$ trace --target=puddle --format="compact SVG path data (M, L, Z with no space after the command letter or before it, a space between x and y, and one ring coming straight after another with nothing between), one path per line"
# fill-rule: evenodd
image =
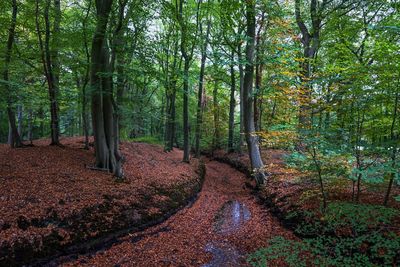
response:
M216 232L223 233L229 233L237 230L251 218L251 214L248 208L242 203L236 200L226 202L218 212L215 217L214 222L214 228Z
M241 256L239 252L233 247L230 245L226 243L222 243L218 244L214 243L208 243L205 248L205 251L212 254L213 258L212 257L212 261L206 264L202 265L202 267L218 267L239 266L240 264L240 260Z

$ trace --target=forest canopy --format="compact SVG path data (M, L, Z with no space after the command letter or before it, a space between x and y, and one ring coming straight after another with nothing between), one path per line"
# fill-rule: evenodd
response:
M391 181L398 179L399 111L399 62L400 26L398 1L305 0L247 1L204 0L192 1L90 0L72 1L50 0L10 0L1 2L1 62L0 141L17 147L34 139L50 137L53 145L60 145L60 136L86 135L85 147L89 146L89 136L95 135L96 167L107 169L122 177L123 155L118 151L119 140L145 140L163 144L167 152L178 146L184 150L184 161L189 161L191 152L198 157L201 153L223 148L229 151L241 151L246 141L255 177L262 183L266 178L258 146L293 148L301 152L310 151L312 157L325 150L352 156L357 174L365 171L375 157L387 163L387 173L393 173Z

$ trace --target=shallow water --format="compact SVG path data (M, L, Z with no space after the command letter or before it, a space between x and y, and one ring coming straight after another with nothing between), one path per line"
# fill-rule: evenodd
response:
M239 229L243 225L251 218L251 214L248 208L242 203L236 200L232 200L234 201L229 201L224 204L216 215L214 223L214 230L218 233L230 233L235 231Z
M222 235L227 235L233 233L238 230L251 218L250 210L242 203L236 200L232 200L224 203L214 217L214 233ZM240 265L240 261L243 256L233 245L228 242L222 242L210 241L204 248L205 252L212 253L212 260L208 263L201 266L206 267L213 267L236 266Z
M251 197L251 192L243 185L247 178L243 174L224 164L210 161L206 165L207 170L203 187L196 202L180 211L161 224L149 228L139 232L134 232L120 238L109 248L102 249L89 254L63 260L63 265L68 267L77 266L121 266L125 267L138 266L150 267L171 266L202 266L206 267L249 266L246 262L246 254L266 245L267 240L278 232L284 232L279 223L272 219L272 216Z
M241 255L233 246L228 243L221 243L211 242L206 245L205 250L207 252L212 254L212 261L206 264L202 265L204 267L217 267L234 266L238 266L240 261Z

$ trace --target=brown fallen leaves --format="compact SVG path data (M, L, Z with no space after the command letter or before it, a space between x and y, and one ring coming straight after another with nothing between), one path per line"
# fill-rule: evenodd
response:
M123 143L121 149L126 159L124 166L126 181L117 183L110 173L87 169L94 163L94 151L83 150L82 137L62 139L62 147L48 146L49 140L41 140L34 142L35 146L12 150L7 145L0 145L0 263L7 262L7 258L16 258L29 260L36 257L49 256L50 250L57 249L70 244L83 241L145 219L150 220L183 204L183 200L191 196L198 180L198 175L195 171L198 162L194 161L191 165L181 162L182 155L181 151L175 150L169 153L164 153L161 147L142 143Z
M274 149L262 150L262 157L267 170L271 175L268 185L264 193L270 198L272 196L275 205L279 205L282 212L287 213L290 209L294 208L302 210L307 209L318 210L320 206L320 194L318 184L310 180L308 173L301 173L294 169L288 168L283 161L283 156L288 153L284 150ZM351 201L352 190L351 181L342 178L339 185L334 183L325 185L328 193L329 201ZM386 187L386 183L372 188L363 187L360 198L360 203L382 205ZM227 154L221 150L213 154L217 160L228 162L235 167L246 168L251 165L247 153L240 154L236 153ZM400 208L400 203L392 199L389 204L393 207ZM398 195L400 192L400 187L395 186L392 191L392 195Z
M227 255L233 255L233 250L238 251L240 257L234 266L245 266L245 254L254 251L261 246L265 246L270 238L276 235L281 235L293 238L290 232L284 229L269 212L257 203L257 199L245 186L246 176L225 164L212 161L206 163L206 178L201 192L198 199L193 205L182 210L162 224L138 233L133 233L120 239L121 242L108 249L89 255L83 256L74 261L64 263L65 266L190 266L199 266L211 262L213 257L210 247L215 246L222 250L227 248ZM214 227L216 215L224 204L235 199L247 207L251 214L251 218L235 231L225 232L217 232Z

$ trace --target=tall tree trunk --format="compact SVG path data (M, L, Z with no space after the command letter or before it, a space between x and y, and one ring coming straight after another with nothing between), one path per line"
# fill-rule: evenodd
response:
M23 139L23 109L22 105L17 105L17 118L18 128L17 128L19 136Z
M183 77L184 75L183 88L183 138L184 136L183 145L183 161L185 162L189 162L190 160L189 133L189 112L188 108L189 104L189 71L190 61L189 57L186 56L184 59L184 70Z
M89 148L89 131L88 122L87 101L87 94L86 89L89 77L88 76L88 72L83 79L83 85L81 85L81 81L78 74L76 76L76 80L77 88L82 88L81 103L81 114L80 118L82 119L82 127L84 138L85 136L84 143L84 149L88 150ZM88 69L87 71L89 71L89 66ZM77 132L81 132L80 130ZM80 127L80 122L79 125Z
M12 88L10 84L9 77L9 67L11 60L12 49L14 42L15 31L17 16L18 8L16 0L12 0L12 14L11 21L8 33L8 37L6 49L5 53L3 75L5 93L7 96L7 111L9 123L9 145L13 148L17 147L21 147L22 145L21 139L17 128L15 118L15 114L12 108Z
M125 51L123 42L123 38L127 25L125 22L126 7L128 0L119 0L118 18L118 22L115 29L112 42L111 71L113 73L116 71L117 76L116 89L115 118L115 122L118 127L115 127L116 133L117 143L119 144L120 135L120 131L122 127L121 121L122 117L121 109L123 104L123 98L125 86L124 68L125 64Z
M234 114L236 102L235 100L236 82L234 66L234 51L232 48L231 58L230 71L231 85L230 96L229 115L229 119L228 140L228 151L229 153L233 152L234 148L233 147L234 125Z
M252 171L255 179L258 185L263 185L266 181L266 176L259 148L258 137L254 134L255 130L253 108L253 91L254 61L255 39L255 1L246 1L246 9L247 27L246 62L242 102L243 100L244 122L245 134Z
M169 151L173 150L174 139L175 133L176 109L175 105L176 97L176 84L177 82L174 77L172 81L170 83L170 87L166 89L166 101L167 99L166 110L166 118L165 135L164 140L165 138L165 144L164 149L165 151Z
M54 22L53 32L50 27L50 20L49 13L51 4L49 0L47 2L45 9L45 50L46 60L48 75L48 82L50 102L51 120L51 145L59 145L59 132L58 109L58 104L57 97L59 90L59 70L58 53L57 40L59 33L60 15L61 17L60 4L60 0L54 0L54 5L55 13Z
M218 96L218 86L219 86L217 77L214 81L213 96L213 114L214 126L213 145L213 150L216 150L220 148L220 142L221 138L220 134L219 115ZM214 72L217 74L217 71ZM217 69L217 67L214 68Z
M51 59L52 69L54 73L53 78L54 76L54 89L57 95L59 94L59 90L60 70L59 49L60 43L60 33L61 13L61 9L60 0L54 0L54 20L53 24L54 24L51 37L51 49L50 51L51 55Z
M312 61L316 58L320 43L320 32L322 19L321 16L322 10L318 10L320 6L326 6L325 1L320 5L317 0L310 0L311 29L309 30L303 20L301 12L301 0L295 0L295 13L296 21L302 35L301 41L303 48L303 60L301 64L300 79L302 83L301 88L301 92L299 96L299 101L300 105L299 110L299 130L301 132L311 127L311 109L310 105L311 103L312 89L310 81L312 77Z
M257 132L261 130L261 123L260 119L261 109L260 104L261 100L260 96L262 96L261 93L262 70L262 65L258 62L256 65L256 72L255 85L256 91L254 95L253 103L254 109L254 117L255 129Z
M82 109L81 111L82 115L84 138L85 136L84 143L84 149L89 149L89 131L90 127L89 123L88 102L89 95L87 91L87 86L89 82L90 76L90 64L91 60L90 56L88 40L87 35L87 24L90 12L92 5L92 1L89 1L89 5L86 11L85 17L82 23L83 33L84 45L86 60L86 64L85 74L82 87Z
M91 94L92 100L92 116L95 141L96 163L96 167L113 172L116 177L123 178L122 165L121 167L122 158L118 150L118 145L116 135L116 127L113 98L112 79L112 75L103 75L104 72L110 74L111 69L110 66L108 47L106 43L105 35L112 4L112 0L96 0L97 19L95 32L92 43L91 64L90 83L92 90Z
M175 106L176 94L177 76L177 72L181 67L182 56L178 57L179 43L177 38L174 42L174 48L172 68L170 71L168 56L169 57L168 51L167 49L166 71L165 69L166 81L165 91L166 101L166 112L165 121L164 144L164 151L168 152L172 150L174 141L175 131L175 120L176 110Z
M262 46L261 37L262 31L264 26L265 14L263 12L257 33L256 38L256 59L255 70L256 74L255 81L255 90L253 102L254 108L254 117L255 129L257 132L261 131L261 110L262 96L261 89L263 64L262 64L260 55L261 53L261 44Z
M209 39L209 35L211 26L211 20L209 20L207 24L206 36L205 37L204 43L202 47L201 56L201 61L199 79L198 97L197 106L197 118L196 122L195 145L195 149L196 157L199 158L200 156L200 140L201 134L202 116L203 110L202 106L203 102L203 95L204 87L203 83L204 81L205 65L207 57L207 48ZM200 24L200 32L202 32L202 24Z
M395 177L396 174L394 170L396 165L397 152L398 148L396 140L398 137L396 139L395 132L395 128L397 120L398 113L399 99L399 91L396 92L396 93L393 111L392 123L391 128L391 133L392 149L392 153L391 158L392 162L391 167L394 169L391 171L389 183L387 189L384 200L384 206L387 206L390 196L391 191Z
M184 1L179 1L179 6L177 12L178 17L177 18L179 22L181 31L181 42L180 47L182 56L184 60L183 85L183 149L183 162L189 162L190 160L189 127L189 73L190 63L192 59L195 45L196 41L193 41L189 47L188 43L189 39L188 32L188 26L183 17L183 7ZM193 36L197 37L197 32L199 24L199 11L202 0L198 0L197 4L196 25L196 32Z
M244 138L244 105L243 101L244 97L243 95L244 87L244 76L243 61L241 45L240 43L238 46L238 59L239 63L238 68L239 66L240 92L240 132L238 149L240 153L241 152Z
M33 135L33 110L30 108L28 112L28 139L30 143L30 145L32 145Z
M59 48L50 49L51 36L50 21L49 15L51 4L51 0L46 0L46 3L44 11L45 27L45 39L43 44L42 33L40 28L39 17L39 0L36 0L36 28L38 36L42 62L48 86L48 91L50 103L51 121L51 145L59 145L59 133L58 110L57 96L58 88L59 83L57 74L59 63L58 65L57 50ZM59 29L59 24L57 27L60 18L56 17L61 14L57 11L55 14L55 23L53 33L56 37L59 33L54 31ZM52 62L54 55L55 57L56 63ZM52 70L55 66L56 70ZM59 1L54 1L58 3L59 6ZM56 7L57 10L60 7Z

